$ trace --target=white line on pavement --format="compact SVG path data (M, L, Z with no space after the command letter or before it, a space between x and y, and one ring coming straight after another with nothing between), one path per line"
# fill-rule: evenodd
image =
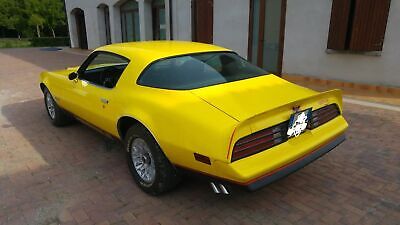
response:
M347 103L359 105L364 106L371 107L388 110L400 112L400 107L396 106L389 105L385 104L372 102L360 100L353 99L345 97L344 99L343 97L343 101Z

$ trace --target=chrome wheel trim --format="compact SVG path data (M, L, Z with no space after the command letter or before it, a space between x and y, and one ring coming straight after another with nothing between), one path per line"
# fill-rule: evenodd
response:
M46 107L49 114L52 120L53 119L54 121L55 117L55 105L54 101L52 97L48 92L46 95Z
M135 138L132 142L130 151L131 153L131 157L133 165L137 173L142 180L147 184L152 184L154 181L156 172L154 159L150 150L150 149L145 141L141 138Z

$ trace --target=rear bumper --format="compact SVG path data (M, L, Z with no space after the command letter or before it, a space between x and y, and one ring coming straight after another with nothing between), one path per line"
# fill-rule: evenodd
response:
M269 173L255 179L242 186L246 186L249 190L253 191L258 189L269 184L290 174L300 169L322 156L330 151L340 144L345 140L345 136L346 135L342 134L329 142L313 151L302 157Z
M332 150L340 144L346 140L345 135L342 133L319 147L300 158L299 158L272 171L246 182L240 182L230 179L228 179L192 170L191 169L176 165L175 166L190 174L199 175L198 178L201 178L205 180L223 184L230 188L237 187L245 188L251 191L254 191L261 188L294 172L304 167L317 159Z

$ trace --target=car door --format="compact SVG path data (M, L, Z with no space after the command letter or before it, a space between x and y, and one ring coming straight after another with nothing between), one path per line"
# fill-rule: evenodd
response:
M80 105L82 109L81 118L93 126L116 136L115 121L118 115L118 104L115 100L115 88L120 77L129 63L129 60L123 57L113 53L98 51L100 52L95 52L93 56L89 58L87 62L82 65L78 72L79 76L77 82L78 87L75 89L75 93L80 96Z

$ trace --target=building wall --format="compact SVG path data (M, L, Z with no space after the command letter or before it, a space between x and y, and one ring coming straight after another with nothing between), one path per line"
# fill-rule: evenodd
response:
M82 9L85 13L85 18L88 43L88 48L93 49L105 44L105 27L102 20L103 12L97 8L102 4L109 6L110 22L110 27L112 43L117 43L122 41L121 28L121 23L119 7L126 0L65 0L72 47L76 48L79 47L77 35L75 17L71 12L76 8ZM244 57L247 57L247 50L249 15L249 0L214 0L214 24L213 29L214 43L236 51ZM192 41L192 21L191 0L172 0L170 6L169 0L165 0L166 6L167 38L171 32L174 40L181 40ZM151 0L137 0L139 4L140 36L141 40L152 40ZM170 29L170 25L169 6L172 10L172 31Z
M249 14L250 0L214 0L214 11L213 40L215 44L231 49L235 50L237 52L243 57L247 58L248 44L249 18Z
M98 10L97 6L103 3L110 7L110 15L111 13L111 5L115 4L116 1L108 0L93 0L89 1L71 0L66 0L66 10L68 21L69 28L71 39L71 47L79 47L78 41L75 18L72 12L75 8L79 8L83 10L85 14L85 19L88 43L88 48L91 49L95 48L101 45L101 40L99 32L98 15Z
M83 10L85 14L86 31L88 42L88 49L94 49L104 44L103 35L104 24L102 20L99 20L102 14L97 6L104 4L109 7L111 37L112 43L117 43L122 41L120 12L119 7L127 0L84 0L86 1L78 0L65 0L66 4L66 11L68 18L68 22L71 39L71 46L75 48L79 47L77 35L75 18L72 12L75 8L79 8ZM140 40L152 40L152 33L151 0L136 0L139 4L140 35ZM169 37L170 30L169 27L169 1L165 0L166 6L167 37ZM181 0L172 0L175 1L183 1Z
M392 1L388 21L383 50L380 56L365 55L350 53L327 53L326 49L328 36L332 0L309 0L305 1L287 0L286 23L283 62L283 73L313 76L326 79L332 79L364 83L400 86L400 77L398 73L400 69L400 46L397 42L400 38L400 31L397 27L400 21L400 14L395 12L400 11L400 1ZM213 33L214 43L236 51L242 56L247 58L248 45L249 15L250 0L214 0L214 16ZM97 7L101 4L109 5L112 43L122 42L121 23L119 8L126 0L65 0L72 47L79 47L78 42L75 19L71 13L73 9L78 8L84 10L86 24L88 44L89 49L94 49L104 44L104 26L100 21L101 13ZM165 0L166 6L167 38L171 32L174 40L192 40L192 19L191 0L171 0L171 6L169 0ZM139 11L141 40L152 40L151 0L137 0L140 7ZM169 14L170 6L172 11L171 20ZM172 22L172 30L170 30L170 22Z
M172 3L172 18L173 26L172 24L173 35L173 39L178 40L192 41L192 28L191 7L191 1L187 0L173 0Z
M400 31L399 27L400 19L400 1L391 1L391 4L383 50L380 56L376 56L345 53L332 53L328 54L326 50L330 20L330 15L332 0L309 0L305 1L291 0L287 0L286 28L285 33L285 42L283 62L283 72L290 74L298 74L318 77L323 78L365 83L386 85L393 86L400 86L400 45L398 42L400 39Z

